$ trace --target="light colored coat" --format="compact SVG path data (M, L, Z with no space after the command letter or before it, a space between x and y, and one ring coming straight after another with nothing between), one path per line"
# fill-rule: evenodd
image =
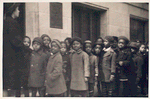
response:
M102 67L100 71L100 77L101 81L106 82L110 82L110 76L115 74L116 68L116 62L115 64L116 58L116 54L113 50L112 48L108 48L107 51L104 52L102 62L102 66L101 64Z
M62 57L60 53L61 52L59 52L51 56L50 57L47 65L46 80L45 84L46 86L46 92L49 94L59 94L63 93L67 91L65 81L62 70L63 61L62 63Z
M70 89L73 90L85 90L89 89L87 87L87 81L86 83L85 78L90 76L90 71L89 62L89 58L88 54L81 50L80 50L76 52L73 52L71 56L70 55L71 59L71 85Z

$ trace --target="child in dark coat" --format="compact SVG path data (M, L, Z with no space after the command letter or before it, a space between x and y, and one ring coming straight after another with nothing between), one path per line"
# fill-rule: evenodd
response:
M80 38L76 37L74 38L73 39L71 44L73 48L73 50L75 50L71 55L71 83L70 87L71 91L71 96L76 97L85 97L87 96L88 86L88 79L90 75L89 62L89 58L88 54L83 51L81 47L82 47L82 42Z
M130 90L129 89L131 84L130 83L132 67L131 69L132 64L131 66L132 59L131 52L129 48L128 49L127 45L129 42L129 41L126 37L122 36L121 35L118 39L118 50L116 62L117 67L117 71L119 78L118 76L119 81L118 90L119 96L129 96L130 92Z
M29 65L30 61L31 60L29 60L31 55L32 49L30 47L31 43L31 39L27 36L25 36L23 40L23 44L25 45L25 49L23 50L24 56L24 65L22 66L21 73L22 73L21 78L21 86L23 87L24 91L24 93L25 97L29 97L28 83L29 69L30 63Z
M92 97L94 96L94 92L95 78L96 77L98 76L98 63L97 56L93 55L92 52L92 44L91 46L92 42L90 40L86 40L84 43L84 47L83 47L85 51L89 56L90 66L90 75L88 83L89 88L88 86L89 92L89 96Z
M103 50L102 50L104 46L104 45L97 42L93 45L92 49L93 47L92 51L95 56L97 56L98 67L98 71L97 84L98 92L98 96L101 96L101 92L100 81L100 75L101 65L103 53Z
M114 81L116 69L116 62L115 64L116 58L116 54L112 48L111 49L111 44L113 44L113 40L114 40L112 36L106 36L104 40L104 49L103 49L104 51L101 68L100 75L102 86L102 95L105 96L112 96L113 94L113 89L114 91L113 85L114 87Z
M40 37L36 37L36 39L35 37L32 43L33 48L33 52L31 53L30 64L29 78L28 83L29 83L29 87L31 87L32 95L32 97L36 97L37 90L38 91L39 91L40 98L41 96L42 98L45 94L44 92L45 86L44 88L45 79L45 75L47 63L48 58L46 54L44 53L42 48L43 44L43 42L41 38Z
M61 51L60 49L63 61L63 72L66 83L67 89L67 95L65 96L69 96L70 90L70 84L71 74L71 70L70 61L69 54L67 52L67 46L65 42L61 42Z

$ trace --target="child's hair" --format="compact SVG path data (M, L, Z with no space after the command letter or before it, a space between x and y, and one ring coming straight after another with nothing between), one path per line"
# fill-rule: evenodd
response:
M102 37L98 37L95 42L97 42L98 39L101 39L103 43L104 41Z
M69 51L71 46L72 38L68 37L64 40L64 41L68 40L69 44L69 46L67 46L67 51Z
M60 44L65 44L66 48L67 48L67 46L66 42L62 41L61 40Z
M61 47L61 45L59 40L58 39L54 39L51 43L55 42L57 44L60 49Z

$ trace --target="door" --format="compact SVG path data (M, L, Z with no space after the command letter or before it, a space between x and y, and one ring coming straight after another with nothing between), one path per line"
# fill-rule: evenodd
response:
M72 6L72 36L75 37L79 37L83 40L81 41L90 40L93 42L95 42L95 41L100 34L100 12L86 7L87 6L82 7L84 6L78 5L73 3Z

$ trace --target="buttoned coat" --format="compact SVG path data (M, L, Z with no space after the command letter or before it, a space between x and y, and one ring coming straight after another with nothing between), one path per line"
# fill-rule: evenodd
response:
M46 71L47 69L46 76L46 83L45 81L46 88L46 92L49 94L61 94L67 91L64 77L62 70L62 64L63 66L62 57L60 53L61 52L59 52L55 54L50 56L50 57L48 61L47 67Z
M100 64L102 64L101 67L102 65L100 72L100 77L101 81L106 82L110 82L110 76L115 74L116 68L116 63L115 62L116 58L116 54L111 47L110 49L109 47L109 50L103 53L102 63Z
M90 76L90 69L89 62L89 58L88 54L81 50L80 50L76 52L74 52L72 53L70 57L71 57L71 85L70 89L73 90L86 90L88 89L87 85L87 81L86 83L85 78Z
M47 63L48 58L47 60L47 55L41 50L38 52L33 51L31 54L30 65L29 79L28 77L29 80L28 81L29 87L43 87L45 82L45 75Z

